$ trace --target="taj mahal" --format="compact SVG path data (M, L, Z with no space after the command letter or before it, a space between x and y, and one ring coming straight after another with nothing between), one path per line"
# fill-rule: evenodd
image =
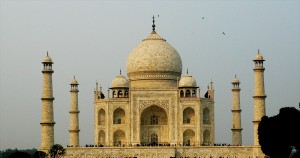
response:
M135 47L128 56L126 67L127 77L121 73L113 79L109 88L105 90L96 83L94 94L94 141L91 146L84 146L80 144L79 133L80 133L79 122L80 109L78 107L79 83L74 77L70 84L70 93L71 101L69 114L70 118L69 141L64 157L69 158L166 158L174 157L179 158L265 158L259 146L257 131L260 120L265 114L264 66L264 59L259 50L254 59L254 96L254 116L253 120L254 132L254 144L249 146L242 146L242 133L240 99L240 81L235 75L232 82L232 141L230 146L215 146L215 123L214 110L214 86L212 80L204 94L200 94L200 89L192 75L188 71L182 72L182 61L178 51L155 31L155 21L153 17L152 32ZM53 103L54 99L52 82L53 62L48 53L43 62L43 92L42 96L41 141L40 151L48 152L54 142L54 120Z

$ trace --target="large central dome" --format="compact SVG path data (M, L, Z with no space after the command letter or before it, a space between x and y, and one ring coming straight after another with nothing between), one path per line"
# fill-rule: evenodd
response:
M166 79L177 80L177 78L181 76L182 68L182 63L181 58L176 49L166 42L166 39L161 38L154 30L150 35L134 48L130 54L127 61L127 72L128 78L132 80L147 79L153 80L154 79Z

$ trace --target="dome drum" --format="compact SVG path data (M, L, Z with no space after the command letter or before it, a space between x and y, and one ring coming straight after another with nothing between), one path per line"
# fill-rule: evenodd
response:
M176 81L179 76L180 78L181 73L177 72L167 71L162 71L158 72L154 71L149 71L145 72L138 72L128 73L128 78L130 78L132 80L172 80Z
M175 80L163 79L159 80L155 79L145 79L141 80L131 80L130 82L130 86L131 90L136 89L175 89L173 90L177 89L177 81Z

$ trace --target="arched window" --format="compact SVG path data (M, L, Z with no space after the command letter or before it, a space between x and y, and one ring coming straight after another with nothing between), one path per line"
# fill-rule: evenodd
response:
M180 92L180 97L184 97L184 93L182 89Z
M203 124L210 124L210 110L207 108L206 107L203 111Z
M158 123L158 116L154 115L152 115L151 118L151 125L157 125Z
M195 122L195 113L193 108L189 107L188 107L184 109L183 114L183 124L194 124Z
M154 145L158 144L158 135L156 133L152 133L154 134L151 134L151 144Z
M210 139L210 131L209 130L205 130L203 133L203 144L206 145L211 145L210 142L211 144Z
M102 109L101 108L98 112L98 125L105 125L105 111Z
M186 90L186 97L190 97L191 95L190 90Z
M128 98L128 91L126 89L125 93L125 97Z
M192 93L192 97L196 97L196 90L193 90Z
M116 130L118 131L114 132L114 136L113 141L115 146L120 146L125 143L125 135L124 131L120 130Z
M114 110L113 117L113 124L124 124L125 122L125 111L121 108L116 108L118 109Z
M102 129L100 132L99 130L98 141L98 145L105 145L105 133Z
M189 129L188 128L185 132L184 130L183 137L183 145L185 146L189 146L195 144L195 134L193 130Z
M118 98L123 97L123 93L120 89L118 92Z

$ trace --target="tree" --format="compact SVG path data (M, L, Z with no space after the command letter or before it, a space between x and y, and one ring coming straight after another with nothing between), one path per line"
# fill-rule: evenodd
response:
M59 144L54 144L51 148L49 152L51 158L59 158L59 157L64 155L66 152L66 150Z
M29 153L22 151L15 151L17 152L12 152L14 153L10 154L9 158L31 158L31 155Z
M41 151L37 151L31 156L34 158L46 158L47 154L45 152Z
M258 136L260 145L263 152L265 154L271 158L289 158L293 146L296 150L300 150L300 127L299 129L300 121L300 111L294 108L288 107L284 107L286 108L281 108L279 114L273 117L263 116L259 125L258 130Z
M30 149L20 149L14 148L16 149L8 149L1 151L0 152L0 158L10 158L8 157L13 156L18 154L22 154L24 158L25 157L27 157L23 155L28 155L25 153L29 153L27 154L32 155L38 150L34 148ZM14 156L17 157L19 156Z

